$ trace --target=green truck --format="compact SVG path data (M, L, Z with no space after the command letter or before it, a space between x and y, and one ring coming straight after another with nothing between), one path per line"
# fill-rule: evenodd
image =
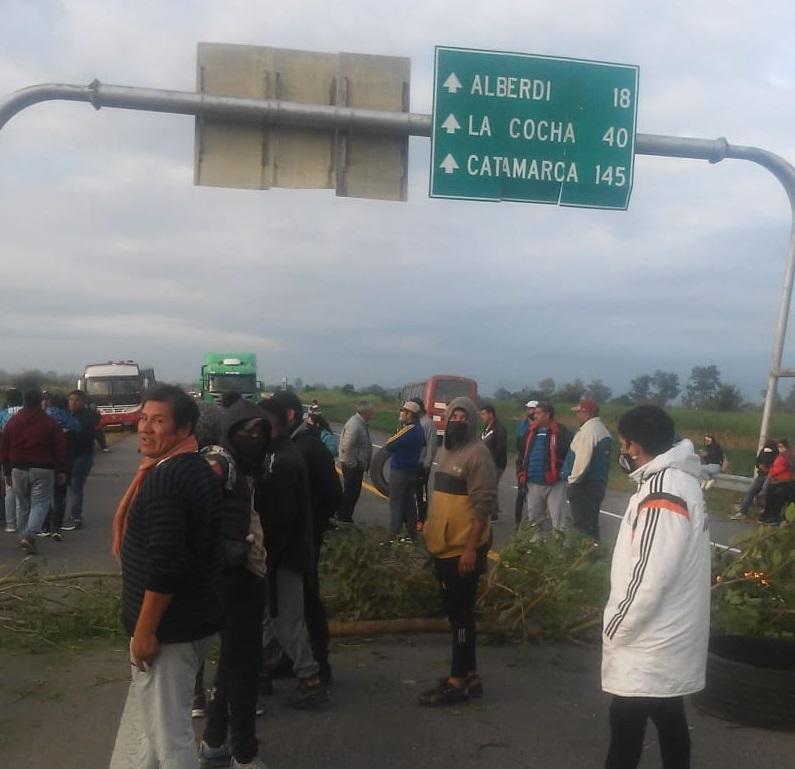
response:
M261 388L261 383L257 380L256 357L255 353L236 353L207 353L201 369L201 376L198 389L202 400L213 402L220 402L224 394L231 391L238 391L246 400L258 401Z

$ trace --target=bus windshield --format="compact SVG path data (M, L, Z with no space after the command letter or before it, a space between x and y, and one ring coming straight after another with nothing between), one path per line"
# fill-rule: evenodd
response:
M137 400L140 396L141 386L139 377L113 377L99 378L91 377L86 380L87 395L94 398L99 398L111 396L130 395L135 396L132 400Z

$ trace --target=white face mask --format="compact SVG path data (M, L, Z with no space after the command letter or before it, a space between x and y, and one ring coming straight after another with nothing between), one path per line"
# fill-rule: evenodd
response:
M618 458L618 463L621 468L628 474L630 474L636 470L637 468L636 460L631 457L627 454L623 453L619 453Z

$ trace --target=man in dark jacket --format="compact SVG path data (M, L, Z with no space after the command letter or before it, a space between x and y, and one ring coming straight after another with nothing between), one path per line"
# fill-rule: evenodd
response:
M284 406L287 414L287 428L294 444L301 453L307 468L312 516L312 530L313 558L312 569L306 572L304 578L304 599L305 617L314 655L319 667L320 678L327 684L331 679L331 671L328 659L329 649L329 636L327 615L320 595L319 578L319 563L324 534L330 527L329 521L339 509L342 498L342 487L335 467L333 458L321 439L319 427L303 419L303 406L298 396L293 391L280 391L272 399Z
M74 442L70 488L70 515L71 521L62 527L65 531L79 530L82 526L82 513L84 490L85 484L93 466L94 458L94 447L98 413L88 408L85 393L79 390L74 390L69 395L69 409L82 428L76 433Z
M208 718L199 752L200 767L226 765L232 760L238 765L248 765L257 759L258 749L255 727L257 691L257 680L261 665L261 642L263 614L266 596L266 557L261 520L252 503L256 475L267 451L270 439L270 426L261 409L248 401L239 400L224 412L222 423L222 446L210 445L201 452L220 480L223 488L223 510L221 526L224 551L224 587L225 613L218 666L207 713Z
M299 681L298 688L289 703L296 707L311 707L327 700L326 688L319 677L319 666L314 656L306 625L304 605L304 581L314 568L314 551L309 484L306 464L299 450L289 437L287 410L280 401L270 398L260 404L271 424L272 438L270 450L264 461L262 483L257 487L255 505L262 517L268 560L268 571L270 603L268 609L269 619L265 624L264 644L274 638L293 661L293 669Z
M527 515L529 523L537 523L541 531L547 531L550 527L556 531L566 531L570 525L571 519L566 502L565 483L561 476L561 471L572 440L572 434L568 428L555 420L553 405L547 402L539 402L535 409L534 418L526 437L520 465L519 485L527 488Z
M122 569L122 623L131 637L132 690L139 702L143 727L140 766L196 766L196 747L190 709L196 673L209 650L214 634L221 628L223 616L222 579L221 488L217 477L199 453L193 430L199 413L192 399L181 389L161 384L148 393L141 409L137 435L142 460L131 484L120 503L113 520L113 553L120 554Z
M42 393L38 391L25 392L23 408L10 419L0 435L0 459L6 484L12 487L16 500L17 531L20 537L20 546L28 555L37 553L35 538L41 529L53 500L55 483L64 484L65 443L63 433L56 420L46 414L42 407Z
M483 429L480 437L488 449L494 461L497 472L497 486L499 489L499 481L507 466L507 433L503 425L497 420L494 406L486 402L480 408L479 416L483 423ZM497 520L499 516L499 502L497 508L492 515L492 520Z

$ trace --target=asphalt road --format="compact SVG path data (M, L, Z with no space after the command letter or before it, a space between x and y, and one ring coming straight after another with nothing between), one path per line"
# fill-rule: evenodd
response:
M449 651L446 635L335 640L331 651L336 680L328 706L316 712L295 712L281 702L294 683L280 680L258 727L262 755L271 767L312 768L323 766L351 769L427 767L502 769L507 766L565 769L600 766L607 746L607 699L599 689L599 648L583 645L491 643L484 637L479 645L480 668L487 686L485 699L457 709L425 710L415 705L417 693L445 672ZM31 659L18 651L0 656L0 731L1 765L49 769L131 769L129 754L137 744L133 708L126 706L129 665L121 643L103 649L92 648ZM117 444L112 454L99 454L86 488L85 529L67 535L63 544L40 539L39 565L51 571L116 570L118 566L108 552L112 513L137 464L136 441L128 438ZM795 735L742 728L714 719L689 706L695 765L706 769L790 769L795 751ZM384 525L388 519L387 501L365 491L355 517L361 522ZM0 572L23 559L12 535L0 534ZM656 733L649 727L641 769L659 766ZM513 492L509 477L499 488L503 509L512 510ZM513 526L506 519L495 526L498 540L508 536ZM622 509L623 499L608 500Z

